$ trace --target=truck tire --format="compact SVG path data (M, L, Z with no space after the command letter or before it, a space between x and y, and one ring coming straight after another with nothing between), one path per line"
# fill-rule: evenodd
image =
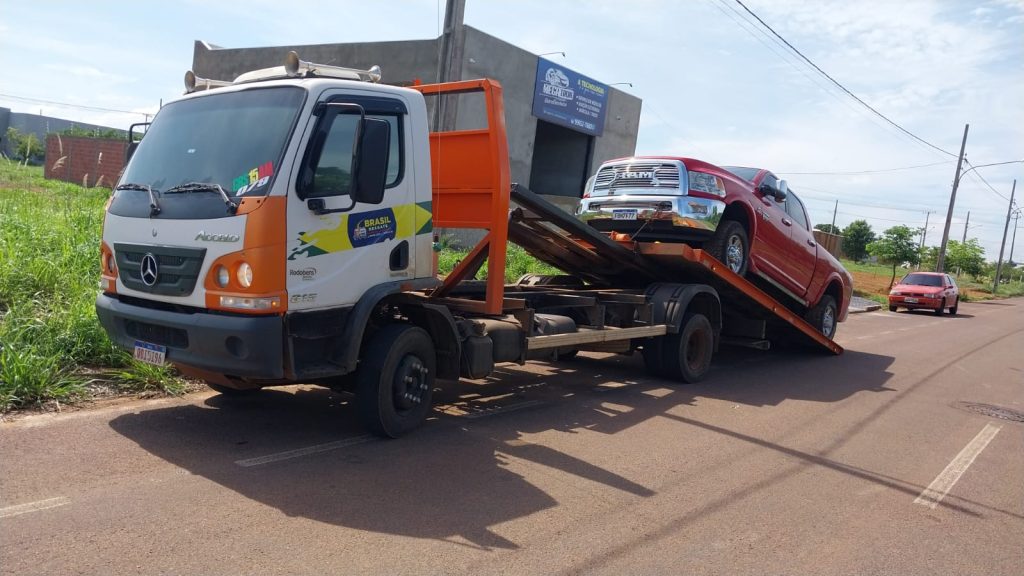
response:
M804 319L827 338L831 340L834 336L837 328L838 309L834 298L831 295L823 294L817 304L810 309L805 316Z
M727 266L730 270L740 276L744 276L747 272L749 261L749 241L747 233L742 224L734 220L723 220L719 225L714 235L706 246L711 255Z
M356 378L356 402L361 420L368 430L382 437L397 438L419 426L425 419L430 409L436 370L436 355L432 340L426 331L418 327L401 324L389 324L372 336L365 348L365 353L360 362Z
M680 330L677 334L670 334L665 337L662 348L662 370L665 377L688 383L700 382L709 370L714 350L714 331L707 317L699 313L690 313L684 316Z

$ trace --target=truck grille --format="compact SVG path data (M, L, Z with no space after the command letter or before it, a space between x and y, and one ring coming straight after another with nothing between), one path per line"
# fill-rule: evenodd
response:
M594 190L606 190L611 191L624 188L679 188L680 178L679 168L676 164L664 163L636 163L608 166L601 169L594 180Z
M130 337L143 341L175 348L184 349L188 348L188 336L185 330L130 320L125 320L125 331Z
M115 243L114 248L120 279L130 289L153 294L173 296L187 296L193 292L206 252L206 248L189 248ZM153 255L157 264L156 280L150 285L143 281L142 272L142 263L147 254Z

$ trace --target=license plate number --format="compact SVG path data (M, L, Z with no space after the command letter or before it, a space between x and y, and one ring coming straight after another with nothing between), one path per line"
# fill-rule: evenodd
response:
M613 220L637 220L637 211L634 209L617 209L613 211Z
M142 362L159 366L165 364L166 351L166 347L142 341L135 341L133 357L137 360Z
M918 303L918 299L916 298L908 298L910 297L906 298L903 300L907 303Z

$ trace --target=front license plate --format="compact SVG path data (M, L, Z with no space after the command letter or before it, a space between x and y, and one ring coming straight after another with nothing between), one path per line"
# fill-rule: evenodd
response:
M613 220L637 220L637 211L634 209L617 209L613 211Z
M906 298L905 297L904 302L909 303L918 303L918 299L916 298Z
M160 366L165 363L166 351L166 347L142 341L135 341L134 352L133 356L137 360L142 362Z

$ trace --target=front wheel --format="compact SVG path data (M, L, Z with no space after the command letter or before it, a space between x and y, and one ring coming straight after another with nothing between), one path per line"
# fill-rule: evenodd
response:
M939 307L933 312L937 315L942 315L945 307L945 300L943 299L940 303Z
M896 312L898 307L893 305L890 305L887 309L891 312Z
M356 376L356 400L360 416L365 426L372 432L380 436L397 438L419 426L429 413L435 377L436 356L432 340L422 328L401 324L391 324L382 328L368 342Z
M749 241L747 233L742 224L734 220L726 220L721 222L713 237L707 244L707 249L711 255L727 266L730 270L740 276L744 276L747 272L749 261Z
M828 339L832 339L835 334L837 326L838 311L835 299L831 296L825 293L821 298L816 305L809 310L805 316L805 320Z
M959 299L958 295L954 301L954 303L952 307L950 307L949 312L950 315L956 315L958 310Z

